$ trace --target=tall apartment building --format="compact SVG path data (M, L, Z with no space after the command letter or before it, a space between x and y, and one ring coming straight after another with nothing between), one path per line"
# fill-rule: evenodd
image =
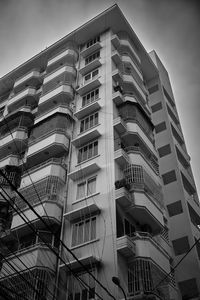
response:
M200 293L199 257L200 251L197 246L173 272L173 267L199 237L199 203L187 153L184 142L167 73L155 54L148 54L118 7L114 5L99 15L9 73L0 79L0 108L2 115L0 122L0 167L32 207L13 191L1 175L2 203L13 200L17 211L13 210L11 229L4 232L1 236L1 249L3 264L0 274L0 287L14 299L39 299L78 300L101 299L124 299L122 290L116 287L112 281L113 276L118 277L128 299L145 299L144 293L153 299L199 299ZM5 196L5 187L12 191Z

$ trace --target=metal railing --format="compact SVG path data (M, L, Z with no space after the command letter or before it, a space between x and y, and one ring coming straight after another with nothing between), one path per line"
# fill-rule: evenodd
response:
M160 208L164 208L163 199L162 189L161 185L157 184L144 169L143 166L130 164L124 171L125 176L127 183L129 183L133 188L137 190L137 189L142 190L148 194L151 198Z

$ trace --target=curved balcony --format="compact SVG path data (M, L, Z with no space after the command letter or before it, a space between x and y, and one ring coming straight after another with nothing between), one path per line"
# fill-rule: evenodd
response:
M18 166L19 166L20 162L20 160L19 155L15 154L11 154L13 153L10 154L0 160L0 168L1 168L7 165Z
M114 46L117 50L119 47L122 51L127 50L129 51L132 56L134 56L134 57L138 63L140 63L140 59L138 55L134 49L128 37L124 38L126 37L120 37L116 34L115 34L111 37L111 41Z
M115 162L119 165L122 170L126 168L127 165L129 165L130 161L128 154L124 150L120 148L121 149L115 150L114 156Z
M48 247L43 244L37 244L24 249L23 249L15 253L17 255L11 255L7 257L8 263L4 260L3 263L3 267L1 273L1 278L7 277L8 272L9 274L10 275L14 275L16 271L10 266L13 265L16 270L21 272L22 271L27 271L28 269L37 267L40 268L47 268L52 271L54 272L56 270L56 266L57 260L56 256Z
M42 82L42 78L41 74L39 70L35 69L30 71L26 74L19 78L15 81L14 88L15 92L18 92L27 86L38 87Z
M52 99L55 101L59 100L61 97L61 99L65 99L67 98L70 102L73 98L73 87L72 89L70 82L69 84L65 83L61 83L52 90L45 94L41 96L39 101L38 105L40 105Z
M78 56L78 55L77 51L72 48L69 48L62 51L54 56L48 60L47 67L48 72L50 72L54 69L55 69L62 64L69 64L73 65L77 62Z
M136 253L136 249L135 244L133 240L133 239L126 235L122 236L117 238L117 251L122 255L127 258L132 258L134 257Z
M122 55L121 60L122 58L122 62L125 64L127 64L131 65L131 66L137 74L142 81L143 81L143 77L141 72L139 68L134 62L131 58L130 56L126 55Z
M55 78L56 80L58 79L60 75L65 75L65 79L65 81L69 81L70 77L71 79L75 78L76 74L76 72L75 68L71 66L67 66L65 65L60 67L54 71L50 73L48 73L44 79L43 85L45 85L51 81L53 81ZM68 78L66 78L67 77L68 75Z
M32 87L27 87L27 88L18 93L10 98L8 102L8 111L11 112L17 109L17 108L22 106L22 105L26 106L27 105L35 106L37 103L38 98L38 94L36 90L36 88Z
M18 127L16 128L10 132L5 134L4 136L1 136L0 140L0 144L2 145L0 148L1 149L0 154L0 160L9 154L18 154L19 152L23 152L23 151L27 146L28 133L26 127Z
M55 128L55 129L39 137L34 140L30 141L27 156L27 163L29 167L34 166L32 165L38 164L50 158L65 155L68 153L69 145L69 138L67 134L66 135L66 130L62 128Z
M59 113L64 115L69 116L73 119L73 112L70 106L66 104L57 104L53 107L49 107L49 109L45 110L43 113L40 111L36 118L34 123L35 125L40 122L44 120L49 117Z
M166 273L170 272L170 265L169 261L170 257L166 250L165 249L161 247L161 245L155 241L149 233L141 232L136 232L136 234L131 238L134 243L135 243L136 253L136 257L143 257L150 259L162 269Z
M118 132L119 135L121 135L125 133L127 129L126 124L121 117L118 117L114 119L113 122L114 129Z

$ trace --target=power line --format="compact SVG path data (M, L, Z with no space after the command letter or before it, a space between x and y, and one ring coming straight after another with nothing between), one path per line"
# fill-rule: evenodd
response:
M165 277L154 287L153 291L156 290L156 289L166 278L170 276L171 273L175 271L175 270L185 258L196 245L200 240L200 238L196 240L196 241L192 246L180 260L172 269L169 273L167 273Z
M40 238L45 245L60 259L69 270L75 278L83 284L83 285L88 287L89 288L91 287L83 281L77 274L73 272L72 268L68 265L66 263L62 258L62 257L57 254L57 252L40 237ZM29 221L29 224L21 214L20 216L23 220L32 230L34 232L37 234L38 234L34 227ZM86 272L90 274L92 272L89 272L87 268L77 259L76 260L80 263L81 263L86 271ZM95 294L102 300L104 299L95 291ZM12 205L11 205L14 210L17 211L15 207ZM8 200L3 195L2 193L2 195L7 202ZM33 210L35 209L31 209L36 215L38 214ZM43 221L41 217L39 215L39 218ZM92 275L95 279L95 282L97 279ZM5 193L6 193L4 189L2 188ZM0 168L0 173L2 172ZM49 231L53 234L51 230ZM9 197L8 193L7 196ZM48 227L47 223L46 226ZM13 188L15 188L14 185ZM23 211L22 213L24 214ZM116 300L115 297L114 299Z

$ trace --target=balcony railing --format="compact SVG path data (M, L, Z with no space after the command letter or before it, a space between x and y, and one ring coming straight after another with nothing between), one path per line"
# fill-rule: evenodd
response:
M20 192L31 205L33 205L40 202L41 201L46 200L53 201L58 203L62 203L63 199L62 192L63 189L65 184L64 183L61 179L56 176L49 176L39 181L34 183L34 187L32 184L23 189L20 190ZM22 209L26 208L28 206L27 205L21 198L17 198L16 201L17 208Z
M125 148L124 147L125 152L129 154L130 153L138 153L142 155L142 156L145 160L153 169L156 173L157 174L159 174L159 166L157 158L152 154L148 154L150 153L146 151L145 147L139 146L130 146Z
M162 188L161 185L157 184L148 174L141 166L137 165L130 164L124 171L126 182L130 184L132 188L138 190L142 190L148 194L158 206L162 208L164 207L163 200Z
M66 133L67 129L63 128L55 128L51 130L46 132L42 135L38 137L36 137L36 138L32 136L32 137L29 138L29 142L28 143L29 147L34 144L44 139L44 137L48 136L52 134L58 133L62 133L68 136L67 131Z

